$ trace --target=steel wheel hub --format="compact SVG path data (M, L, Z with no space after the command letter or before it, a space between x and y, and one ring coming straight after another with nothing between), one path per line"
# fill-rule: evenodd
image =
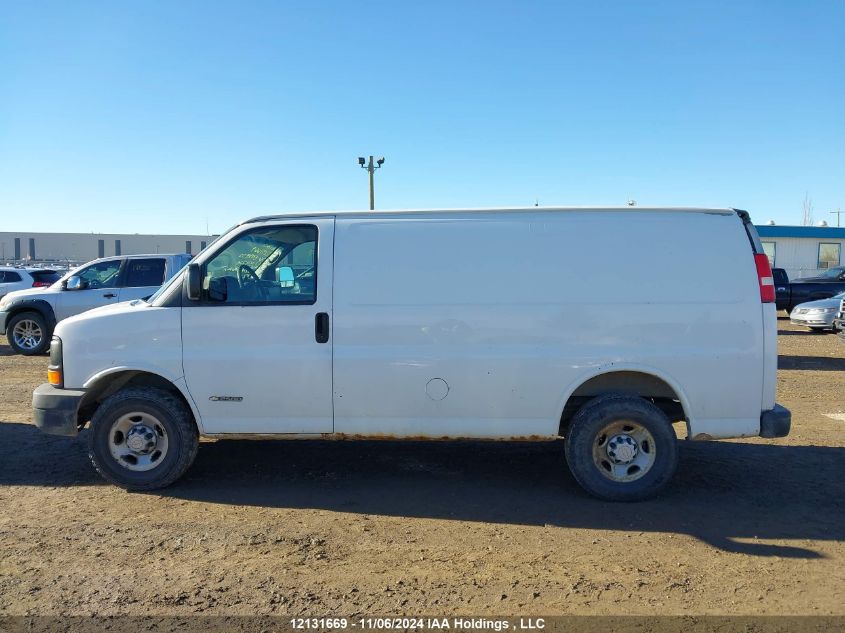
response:
M109 450L116 463L129 470L139 472L152 470L162 463L168 451L169 444L167 431L163 424L152 414L145 412L133 412L121 416L113 422L109 432Z
M148 454L154 449L157 443L157 437L154 430L144 425L136 425L127 433L126 443L129 449L135 453L140 454Z
M620 483L632 482L644 476L654 465L657 455L657 447L654 438L648 429L637 421L624 419L610 422L595 436L592 449L593 463L601 474L612 481Z
M609 458L616 464L626 464L631 463L639 452L639 447L636 441L630 435L624 434L620 434L612 437L608 443L606 451Z

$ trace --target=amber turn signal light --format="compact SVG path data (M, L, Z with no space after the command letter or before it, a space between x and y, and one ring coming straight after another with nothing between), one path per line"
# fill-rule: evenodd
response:
M60 369L50 367L47 371L48 383L55 386L60 386L62 383L62 373Z

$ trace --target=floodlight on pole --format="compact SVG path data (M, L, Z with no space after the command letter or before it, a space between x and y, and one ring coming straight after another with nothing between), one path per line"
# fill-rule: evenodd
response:
M368 171L369 179L369 206L370 210L374 210L374 171L382 167L385 161L385 157L379 157L374 163L374 158L371 154L368 161L363 157L358 157L358 163L360 167Z

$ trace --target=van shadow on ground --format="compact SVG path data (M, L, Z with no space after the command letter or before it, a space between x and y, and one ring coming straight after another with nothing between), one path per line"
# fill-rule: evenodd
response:
M582 492L566 469L561 443L427 442L373 441L225 441L203 443L196 462L184 479L160 494L164 496L211 503L283 508L304 508L380 515L594 529L689 534L723 550L762 556L817 558L821 554L809 548L758 542L754 539L839 540L845 539L845 505L842 480L845 473L845 448L723 442L681 442L681 464L672 485L660 498L642 503L612 504L592 499ZM29 424L0 423L0 486L65 486L102 484L86 457L85 436L75 440L42 436Z

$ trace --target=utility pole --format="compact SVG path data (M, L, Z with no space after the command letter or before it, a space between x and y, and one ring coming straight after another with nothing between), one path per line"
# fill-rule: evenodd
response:
M841 211L838 207L836 211L832 211L829 213L834 214L837 216L837 227L840 227L840 219L842 211Z
M371 154L369 157L369 161L367 162L364 157L358 157L358 163L360 167L368 171L369 179L369 209L374 211L374 170L381 168L385 161L384 157L380 157L374 164L374 158Z

